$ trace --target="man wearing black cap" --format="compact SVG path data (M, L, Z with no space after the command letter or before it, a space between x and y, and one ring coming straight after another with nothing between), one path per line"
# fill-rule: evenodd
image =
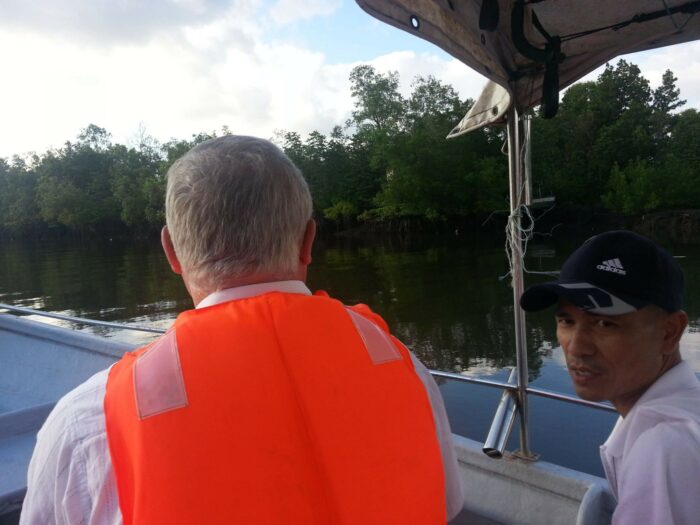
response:
M682 361L678 343L689 321L683 309L683 271L670 253L643 236L627 231L612 231L591 238L575 251L563 265L558 281L535 285L522 294L521 305L525 311L537 311L556 304L557 336L578 396L591 401L610 400L621 416L607 441L601 448L601 456L606 475L618 502L613 518L615 524L675 524L700 523L700 383L689 365Z

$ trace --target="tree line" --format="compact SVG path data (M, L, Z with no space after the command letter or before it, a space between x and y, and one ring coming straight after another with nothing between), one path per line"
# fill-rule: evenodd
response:
M461 99L453 87L429 76L414 78L408 98L400 94L398 73L381 74L368 64L353 68L349 80L355 107L350 118L325 135L316 130L305 137L294 131L278 131L273 138L302 170L310 185L317 217L347 227L363 222L381 223L407 219L435 222L447 219L482 216L507 207L507 163L501 151L505 136L503 127L490 127L447 141L445 135L466 113L474 101ZM700 201L700 115L696 109L685 109L672 71L665 71L660 86L653 90L636 65L621 59L616 65L608 65L595 81L578 83L565 91L557 118L546 121L533 112L533 175L535 196L555 196L558 207L600 207L630 215L661 209L697 208ZM174 140L161 144L144 133L133 147L112 143L109 132L91 123L74 141L41 154L0 160L0 231L10 235L37 232L147 232L159 229L164 220L163 201L167 168L185 151L217 133L199 133L186 140Z

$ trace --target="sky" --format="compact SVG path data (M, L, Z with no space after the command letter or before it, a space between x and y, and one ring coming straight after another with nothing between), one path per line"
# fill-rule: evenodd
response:
M402 94L408 95L413 77L431 75L454 86L463 98L477 98L485 79L431 44L373 19L350 0L191 0L0 0L0 53L3 73L0 77L0 157L41 153L72 140L91 123L107 129L115 142L134 146L145 132L162 142L228 127L234 133L272 138L277 130L296 131L304 135L313 130L328 133L334 125L343 125L353 108L348 77L353 67L366 62L381 72L396 71L400 74ZM688 100L686 107L700 108L700 42L634 55L631 59L655 87L669 68L677 75L682 97Z

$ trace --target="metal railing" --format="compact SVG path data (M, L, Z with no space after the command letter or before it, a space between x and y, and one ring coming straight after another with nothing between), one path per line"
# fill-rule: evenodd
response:
M167 330L135 325L129 325L83 318L47 312L24 307L19 307L0 303L0 310L4 309L7 310L32 315L36 315L56 319L96 326L111 328L122 329L161 334L165 333Z
M528 394L584 406L591 408L612 412L616 412L615 408L610 404L588 401L565 394L539 388L529 386L525 389ZM470 383L517 392L518 388L516 384L467 376L461 374L430 370L433 376Z
M512 369L507 382L468 376L462 374L433 370L429 372L435 377L500 389L503 391L499 404L490 429L483 446L484 453L493 458L499 458L503 456L507 442L516 418L522 408L517 405L523 393L615 413L615 408L608 404L588 401L565 394L530 386L523 386L517 379L517 369ZM0 310L4 309L9 311L95 326L160 334L164 334L167 330L142 326L102 321L48 312L0 303ZM534 459L533 455L528 452L523 459Z
M166 329L161 329L149 327L102 321L41 311L24 307L19 307L0 303L0 309L62 320L90 325L160 334L166 333ZM454 373L435 370L429 370L433 376L463 382L512 391L517 391L517 385L507 382L475 377ZM575 397L560 393L528 386L526 390L528 394L557 400L601 410L615 412L614 408L607 404L588 401Z

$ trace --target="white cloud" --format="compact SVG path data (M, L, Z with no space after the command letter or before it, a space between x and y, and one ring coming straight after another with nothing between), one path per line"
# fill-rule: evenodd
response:
M7 49L11 46L21 46L22 54L8 53L4 65L16 75L15 81L0 83L0 109L5 125L0 128L0 155L23 152L29 149L42 151L49 146L59 146L76 135L79 129L91 123L106 127L118 140L131 133L143 121L149 129L158 127L160 132L172 127L173 133L165 133L165 137L185 131L180 116L183 110L199 101L197 69L196 58L189 49L176 42L161 41L138 47L130 46L114 47L107 50L85 49L77 45L46 40L38 37L10 38L5 34L0 34L0 46ZM187 134L198 129L188 128Z
M269 137L279 128L306 134L315 129L327 134L334 125L342 125L353 109L348 78L351 69L361 62L335 63L323 52L287 42L274 31L275 24L293 20L292 12L321 16L337 8L338 3L313 0L279 0L272 10L265 10L262 0L160 0L151 8L154 13L159 6L175 4L180 13L198 13L215 5L216 16L202 18L181 16L168 19L168 31L162 25L150 26L145 22L133 22L138 28L157 27L142 34L149 38L129 38L113 29L120 38L107 35L102 45L86 44L85 35L67 36L71 26L59 35L42 29L52 4L47 1L37 3L39 13L32 16L25 4L14 0L8 4L12 26L5 15L0 23L0 48L7 51L3 56L3 80L0 84L0 114L4 120L0 130L0 158L33 150L40 153L74 138L80 129L93 122L111 132L116 142L127 143L142 125L159 140L188 137L193 133L216 130L227 124L233 132ZM431 75L454 86L463 98L477 98L486 80L456 60L437 54L400 51L379 56L368 62L380 72L399 71L402 93L408 96L413 77ZM691 105L700 106L700 46L695 44L643 55L640 64L646 74L661 74L668 66L678 74L682 95ZM67 0L63 9L77 8L76 18L84 15L90 22L90 7L80 0ZM119 19L125 9L140 9L127 2L117 2L121 7L109 12ZM32 30L18 31L22 24L32 22ZM106 0L100 0L94 5L108 9Z
M324 54L282 42L267 42L253 19L252 10L248 17L225 16L214 22L189 27L180 34L162 35L137 45L114 45L108 48L85 46L34 34L19 35L0 31L0 46L5 49L22 49L22 53L8 53L5 68L13 73L0 86L0 110L6 123L0 130L0 156L59 147L91 122L111 131L116 142L127 143L141 125L159 140L188 137L193 133L218 129L227 124L233 132L271 137L276 129L293 130L305 134L315 129L327 134L334 125L343 125L353 108L348 79L351 68L360 63L330 64ZM410 93L410 83L415 75L433 75L467 93L478 93L483 80L455 60L444 60L434 56L403 52L381 56L370 62L381 72L399 70L404 94Z
M6 54L3 66L8 73L0 86L0 111L5 125L0 128L0 157L59 147L91 122L106 128L117 142L127 143L142 126L160 140L188 137L193 133L218 129L225 124L234 132L271 137L276 129L298 130L304 134L318 128L326 133L335 124L342 124L351 108L347 79L351 66L329 65L324 54L267 37L270 12L261 13L259 1L240 0L217 18L152 35L147 41L117 42L102 46L85 45L81 37L72 40L36 30L42 23L35 20L34 31L19 32L0 28L0 47L18 51ZM285 9L308 7L306 13L322 14L329 10L320 3L283 2ZM202 2L180 1L182 9L198 9Z
M678 78L677 86L681 89L681 98L688 100L684 108L691 107L700 108L700 42L689 43L661 49L639 55L639 60L634 54L626 58L631 61L638 64L645 77L649 79L653 88L661 84L661 78L664 72L669 68Z
M75 136L80 128L94 122L112 132L116 141L126 141L142 122L149 132L161 139L186 137L195 132L213 130L226 123L233 129L255 134L270 135L276 118L295 125L289 114L299 110L300 84L293 80L299 72L312 75L324 59L319 54L278 45L273 48L262 43L263 37L254 21L255 11L236 9L214 22L191 26L171 34L161 34L145 43L131 44L114 44L108 47L85 46L60 38L29 32L21 34L11 31L0 31L0 47L18 51L6 54L3 66L10 74L0 85L0 111L5 125L0 128L0 156L56 147Z
M227 10L214 19L203 23L189 23L182 26L182 32L187 42L197 50L215 52L207 59L212 60L221 55L227 48L234 47L240 50L251 51L256 41L264 39L264 30L259 18L260 2L256 0L238 0ZM202 55L201 60L206 61L207 57Z
M411 91L411 84L416 76L426 77L431 75L445 83L452 85L463 97L477 98L486 83L487 79L456 59L444 59L432 54L417 54L412 51L402 51L380 56L368 62L380 72L398 71L401 81L400 92L407 97Z
M145 41L159 31L178 27L188 23L201 23L215 18L225 11L242 3L236 0L150 0L146 2L102 0L63 0L59 2L52 0L38 0L30 2L23 0L3 0L2 5L2 17L0 17L0 27L23 32L27 31L57 36L71 40L89 41L92 46L102 46L117 42L128 42Z
M329 16L341 6L341 0L277 0L270 10L270 16L277 24L284 25L301 20L313 18L317 16Z

